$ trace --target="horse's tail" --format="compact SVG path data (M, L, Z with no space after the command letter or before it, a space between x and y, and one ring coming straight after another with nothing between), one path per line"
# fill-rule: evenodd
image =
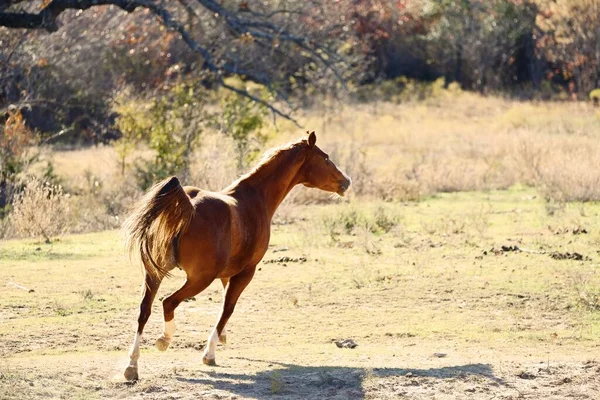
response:
M167 276L176 263L173 245L173 240L186 231L194 214L194 208L189 198L183 189L177 177L170 177L156 184L148 191L135 207L133 211L123 225L126 237L126 244L130 259L135 262L141 262L146 272L149 276L159 280Z

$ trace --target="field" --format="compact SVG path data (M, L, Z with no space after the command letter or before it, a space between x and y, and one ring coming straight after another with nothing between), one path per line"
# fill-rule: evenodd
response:
M247 1L124 1L8 0L0 4L0 399L290 399L294 400L349 399L489 399L600 400L600 34L600 0L454 1L429 0ZM231 317L215 358L202 354L223 307L221 281L182 303L174 312L177 331L166 354L154 345L163 332L162 300L180 288L187 276L179 270L163 281L142 338L136 334L144 271L127 260L122 228L135 203L152 184L176 175L182 185L218 191L249 171L256 175L240 184L240 192L268 204L284 189L292 189L274 215L270 247ZM189 207L172 178L129 226L136 246L165 247L152 233L190 214L155 213L165 204ZM232 217L232 252L227 272L259 259L241 254L266 250L265 219L242 217L261 210L242 208L241 218ZM190 251L219 263L225 252L207 250L208 237ZM290 158L272 150L303 138L307 144L290 148ZM234 276L227 298L235 298L245 275ZM187 287L205 284L202 273L190 274ZM195 219L191 225L190 236L209 231ZM206 219L219 225L219 206ZM291 186L292 181L338 193ZM134 359L141 341L141 355L136 372ZM146 224L149 215L157 215L158 224Z
M175 311L178 329L173 346L162 354L153 345L162 328L160 301L155 302L142 345L139 382L129 385L122 377L137 318L141 272L127 264L118 230L67 236L48 244L31 240L10 240L0 243L0 344L0 399L48 398L83 399L106 398L168 399L214 398L371 399L401 398L418 399L597 399L600 395L600 293L599 277L600 205L593 203L548 203L536 190L516 185L504 190L436 194L411 203L348 199L321 205L284 204L276 216L271 246L252 283L244 293L228 326L228 344L217 348L216 368L201 363L201 349L220 309L221 285L216 283L190 301L184 303ZM161 285L159 298L176 289L184 280L180 271ZM338 348L334 341L354 339L357 348Z

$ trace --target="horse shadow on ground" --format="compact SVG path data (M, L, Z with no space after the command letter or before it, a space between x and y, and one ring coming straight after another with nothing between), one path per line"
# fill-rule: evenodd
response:
M422 386L434 391L442 380L444 384L453 385L456 381L477 382L481 385L494 386L509 386L501 379L495 376L489 364L469 364L447 367L423 369L383 368L372 369L329 366L304 366L243 358L239 358L254 363L266 363L270 369L254 374L234 374L217 371L204 372L201 376L188 377L181 375L175 377L179 382L194 385L202 385L198 392L208 391L214 394L220 393L217 397L230 396L254 399L279 398L294 399L361 399L382 392L388 397L399 397L409 392L411 388Z

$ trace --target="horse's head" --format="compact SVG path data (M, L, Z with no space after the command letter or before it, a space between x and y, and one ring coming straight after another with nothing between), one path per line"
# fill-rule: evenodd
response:
M316 146L316 136L314 131L301 141L305 142L307 154L304 163L301 168L299 173L300 183L307 187L314 187L326 191L336 193L342 196L351 184L351 180L346 174L339 170L335 164L330 160L328 155Z

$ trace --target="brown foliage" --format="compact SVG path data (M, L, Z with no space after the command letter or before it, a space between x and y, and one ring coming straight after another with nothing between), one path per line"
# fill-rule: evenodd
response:
M69 211L69 197L64 194L62 187L41 182L37 180L31 180L26 185L24 191L19 194L13 204L13 212L11 213L9 222L13 231L17 236L40 237L48 243L57 236L65 233L72 222Z

